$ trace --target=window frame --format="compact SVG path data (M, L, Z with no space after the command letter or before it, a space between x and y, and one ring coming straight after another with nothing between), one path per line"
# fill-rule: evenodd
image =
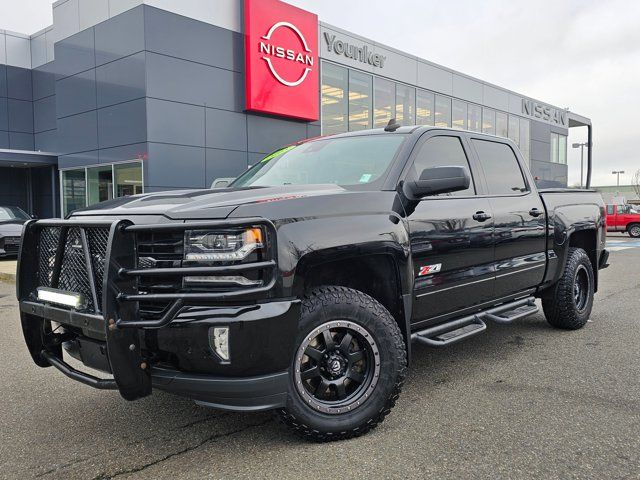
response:
M496 136L489 137L480 135L468 134L467 137L470 148L472 150L478 170L481 174L485 193L481 196L487 198L518 197L523 197L533 194L534 192L532 179L528 168L523 168L524 160L517 147L514 149L512 145L513 141L509 139L505 139ZM517 193L495 194L490 193L486 177L486 173L483 167L478 153L472 140L484 141L506 145L513 153L516 159L517 165L524 180L526 191Z
M88 169L99 167L103 167L110 166L112 173L112 190L113 198L125 198L116 196L115 167L117 165L136 164L134 163L140 164L142 180L142 194L144 194L146 189L145 182L145 161L142 159L134 159L124 161L105 164L93 164L59 169L59 186L60 212L61 218L66 218L68 214L65 214L64 207L64 194L63 173L67 171L83 171L85 179L85 209L95 204L89 205Z
M467 137L462 130L444 129L444 127L431 127L420 135L413 145L398 179L398 183L412 179L412 171L415 159L420 149L426 142L435 137L441 136L454 137L458 139L461 144L469 165L469 172L471 179L471 184L475 191L475 195L463 196L426 196L419 201L434 200L454 200L480 198L486 195L486 189L483 182L480 178L476 157L468 141Z

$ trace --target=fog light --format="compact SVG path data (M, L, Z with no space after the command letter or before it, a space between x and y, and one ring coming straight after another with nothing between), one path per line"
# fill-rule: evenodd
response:
M229 342L229 327L213 327L209 329L210 344L213 349L220 358L225 361L230 361Z

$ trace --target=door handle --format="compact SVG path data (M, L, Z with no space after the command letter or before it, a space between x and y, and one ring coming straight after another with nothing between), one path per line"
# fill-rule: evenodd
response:
M533 208L529 211L529 215L533 217L538 217L544 214L545 213L537 208Z
M489 214L482 211L478 211L473 215L473 219L479 222L483 222L492 218L493 217Z

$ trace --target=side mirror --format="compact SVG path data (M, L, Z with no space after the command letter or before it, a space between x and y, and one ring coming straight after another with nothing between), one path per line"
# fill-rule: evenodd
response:
M35 214L30 214L30 218L33 219L37 220L38 218L39 217Z
M212 183L210 188L212 189L225 188L236 178L216 178Z
M419 179L405 182L404 190L408 198L416 200L428 196L465 190L469 188L471 181L470 175L467 169L463 167L453 166L444 166L424 169L420 175Z

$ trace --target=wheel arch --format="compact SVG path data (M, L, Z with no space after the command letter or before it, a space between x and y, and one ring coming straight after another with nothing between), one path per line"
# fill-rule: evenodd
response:
M597 248L598 244L597 231L596 229L585 229L583 230L574 231L569 237L568 243L564 253L563 270L566 263L566 259L570 248L580 248L584 250L591 261L594 279L594 291L597 292L598 288L598 253Z
M371 249L367 252L363 252L361 247L355 247L344 251L317 251L304 256L298 263L293 284L294 294L299 298L313 288L326 285L347 287L367 294L384 306L391 314L401 330L407 348L408 362L410 358L410 348L411 288L412 277L407 273L411 270L409 258L398 251L394 252Z

